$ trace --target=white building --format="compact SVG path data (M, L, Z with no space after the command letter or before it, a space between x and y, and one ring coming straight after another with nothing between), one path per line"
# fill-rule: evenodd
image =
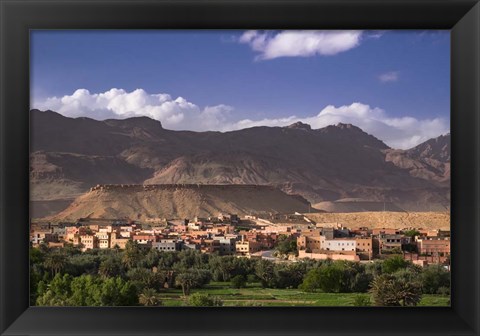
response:
M325 239L325 237L321 236L322 240L321 239L322 248L323 250L332 251L356 251L357 245L357 243L355 239L348 239L343 238L337 239Z
M106 249L110 248L110 238L111 234L107 231L100 231L95 234L95 235L98 239L98 247L101 249Z

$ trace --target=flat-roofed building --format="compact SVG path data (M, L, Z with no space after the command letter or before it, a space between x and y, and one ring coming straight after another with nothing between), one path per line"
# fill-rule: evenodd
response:
M80 240L81 250L84 251L96 248L98 248L98 240L96 236L90 235L82 235L78 237L81 239Z
M133 235L132 240L136 242L140 245L147 245L151 246L152 244L158 240L156 235L150 234L145 234L141 233L143 234L137 234Z
M394 251L401 251L402 249L402 244L404 243L404 239L403 241L404 236L400 234L386 234L380 233L378 237L379 247L379 252L380 254L387 253Z
M368 260L372 259L373 255L373 241L372 237L360 236L359 237L355 237L356 243L356 251L360 258L363 259L368 259Z
M66 240L75 244L76 239L74 238L77 236L84 235L87 233L87 229L84 227L80 227L70 226L72 227L67 227L66 230L65 240Z
M95 235L98 239L98 247L101 249L107 249L111 247L110 243L110 239L111 233L110 233L106 231L100 231L95 234Z
M157 242L153 242L152 244L152 248L154 248L160 251L169 252L182 250L183 245L183 241L175 239L161 239Z
M334 239L335 235L335 229L332 227L322 227L320 230L320 235L326 237L324 238L331 240L329 239Z
M449 237L426 237L418 238L417 236L416 242L419 254L430 255L437 255L442 256L449 255L451 246Z
M101 227L100 227L98 231L99 232L112 232L114 229L112 225L106 225Z
M434 229L436 230L430 230L426 232L426 236L431 237L450 237L450 231L448 230Z
M242 240L244 241L240 241L236 242L236 250L237 254L244 255L248 255L254 253L255 253L261 250L261 245L259 242Z
M65 240L66 236L66 228L63 226L53 226L52 229L52 233L57 234L59 240Z
M122 236L120 232L120 234L118 234L114 232L114 233L111 234L111 240L110 242L111 248L115 248L117 247L121 249L125 249L127 243L131 240L130 235L129 235L126 237Z
M326 238L319 235L315 236L315 235L310 236L306 235L301 235L301 236L297 238L297 249L300 250L311 251L309 252L316 251L322 249L322 243L325 239Z
M196 250L200 250L200 244L193 242L188 242L183 244L183 249L185 250L189 249Z
M327 251L339 251L337 252L346 251L351 251L355 252L356 251L357 243L355 239L347 238L339 238L337 239L325 239L323 242L322 250L323 249Z
M122 238L126 238L131 239L133 235L133 232L127 231L120 231L119 233L118 231L118 236Z
M58 242L58 234L56 233L52 233L50 229L46 230L34 230L30 235L30 241L31 241L33 245L37 245L41 243L43 243L47 244L51 242Z
M210 253L219 252L220 250L220 244L219 240L209 239L203 239L201 245L200 244L200 249L202 253Z
M400 230L393 228L394 229L388 228L374 228L376 229L372 229L372 234L377 236L381 234L393 235L400 234Z
M220 255L228 255L235 254L236 250L236 239L232 238L228 238L222 237L220 238L216 238L214 239L218 240L220 245L219 250Z

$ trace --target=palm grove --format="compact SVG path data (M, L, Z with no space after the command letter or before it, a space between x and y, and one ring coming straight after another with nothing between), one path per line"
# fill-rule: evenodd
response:
M344 293L359 293L352 304L359 306L371 305L382 306L417 306L423 294L450 294L450 273L438 264L422 268L414 265L400 256L392 256L386 260L363 264L357 262L322 260L308 260L276 263L266 260L204 254L191 250L176 252L160 252L154 249L144 249L129 241L125 250L113 249L109 250L99 249L83 252L71 246L61 249L55 249L42 246L30 249L30 299L32 305L51 306L130 306L135 305L162 306L162 295L179 288L184 305L201 306L220 306L224 303L216 297L194 292L196 288L203 288L212 281L230 282L232 288L242 288L251 283L260 283L263 288L299 289L305 292Z

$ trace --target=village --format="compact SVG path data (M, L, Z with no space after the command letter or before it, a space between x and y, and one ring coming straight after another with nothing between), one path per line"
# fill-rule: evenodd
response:
M422 267L431 264L441 264L449 269L450 261L450 231L430 230L419 228L370 228L366 222L356 228L348 228L340 223L316 223L303 214L268 214L261 216L245 216L241 218L234 214L221 214L217 217L169 220L155 218L143 222L121 219L102 219L84 218L74 222L31 222L30 241L33 248L43 244L53 248L61 248L69 245L77 247L84 251L96 249L125 249L128 242L132 241L142 248L170 252L191 249L203 253L263 259L279 262L293 262L304 259L324 259L368 262L377 259L384 259L394 255L400 255L414 264Z

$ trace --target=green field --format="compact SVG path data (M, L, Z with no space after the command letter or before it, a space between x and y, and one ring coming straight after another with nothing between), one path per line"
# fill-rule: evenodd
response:
M192 293L196 292L207 293L212 296L220 298L223 302L224 306L353 306L353 301L356 295L366 295L368 294L346 293L306 293L296 289L264 289L258 284L249 284L247 288L237 289L231 288L229 282L212 282L204 288L192 290ZM164 306L179 306L184 305L181 289L170 289L161 293L161 299ZM423 295L420 306L448 306L449 296L437 295Z

